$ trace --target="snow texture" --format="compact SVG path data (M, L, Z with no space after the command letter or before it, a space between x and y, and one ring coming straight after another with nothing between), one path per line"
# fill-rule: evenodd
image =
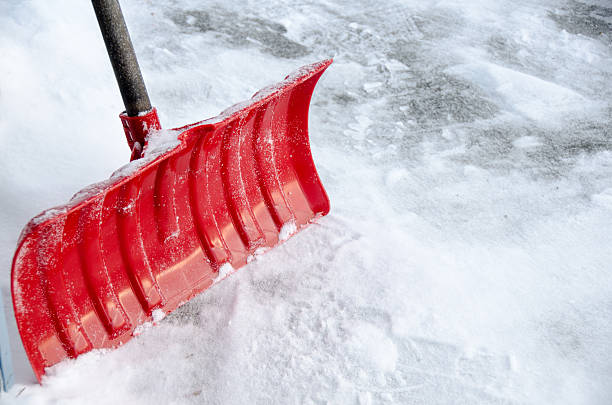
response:
M331 213L225 279L116 350L93 352L50 368L42 386L36 384L20 344L12 313L8 314L17 383L0 402L10 404L357 404L608 404L612 402L612 68L612 6L608 0L476 0L456 1L272 0L265 2L190 0L161 1L127 0L121 2L151 98L166 129L196 122L215 115L304 64L333 57L335 61L317 87L312 102L309 127L314 159L333 206ZM0 2L0 205L0 287L9 309L11 260L21 228L38 212L67 202L75 191L106 178L130 158L118 114L123 108L90 3L76 0ZM172 146L172 133L158 138L161 150ZM220 276L234 272L226 267Z
M235 270L230 263L226 263L219 267L218 274L214 281L215 284L220 281L224 279L235 272L236 268Z
M295 221L289 221L283 225L279 233L279 239L280 241L284 241L288 239L297 231L297 227Z

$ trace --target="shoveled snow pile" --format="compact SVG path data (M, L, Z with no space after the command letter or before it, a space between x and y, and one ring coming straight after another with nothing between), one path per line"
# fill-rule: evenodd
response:
M605 0L563 1L392 1L338 0L243 2L123 0L123 7L150 94L166 129L209 118L305 64L332 57L336 59L315 90L309 124L314 160L332 201L332 212L170 314L157 314L156 323L115 351L93 352L49 369L42 386L36 384L20 344L13 317L9 315L17 384L0 402L11 404L295 404L508 404L610 404L612 395L612 6ZM89 1L0 2L0 250L0 287L10 311L10 262L22 226L40 211L65 202L85 185L106 179L130 158L118 116L123 107ZM296 231L286 224L286 237ZM234 271L225 267L221 279Z

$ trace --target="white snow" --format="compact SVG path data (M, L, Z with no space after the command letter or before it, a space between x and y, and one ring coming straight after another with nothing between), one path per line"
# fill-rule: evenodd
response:
M228 276L236 271L229 262L225 263L219 267L218 274L214 281L215 284L224 279Z
M532 136L524 136L516 139L512 142L513 145L518 148L523 148L525 149L530 148L534 148L542 145L541 144L540 140L536 137Z
M280 230L279 235L279 240L282 241L286 241L290 237L297 231L297 227L295 221L289 221L289 222L284 223Z
M121 2L150 95L165 129L211 118L300 66L331 57L335 60L316 88L310 111L309 131L313 157L332 204L331 213L298 233L295 224L285 224L280 236L286 241L236 272L229 264L222 266L214 286L171 314L154 313L155 321L138 329L140 335L116 350L93 352L50 368L41 387L36 384L9 313L17 385L0 402L11 404L245 404L356 404L610 404L612 396L612 238L612 88L611 5L603 0L388 1L220 2L185 0L162 2L137 0ZM126 164L130 156L118 115L124 110L89 1L0 2L0 250L0 288L8 300L11 259L22 227L40 211L63 204L88 184L132 172L141 163ZM166 129L151 136L145 159L176 147L176 134Z
M139 336L147 330L153 327L158 325L160 321L164 319L166 315L161 309L157 309L152 312L151 317L152 315L152 321L148 322L144 322L143 324L139 325L135 328L133 332L133 336Z
M157 309L152 312L152 317L154 322L159 322L163 319L164 319L166 315L161 309Z
M169 129L162 129L160 130L152 130L147 136L146 142L143 152L143 157L137 160L128 163L122 166L117 170L113 172L111 178L115 181L128 176L136 172L136 171L163 154L168 152L177 147L181 143L178 139L179 132Z
M145 322L140 325L139 325L133 330L132 335L135 336L139 336L145 331L153 327L153 322Z
M591 110L589 100L570 88L543 80L533 75L510 69L491 63L482 62L455 66L446 71L452 74L466 78L479 86L486 92L499 99L500 103L532 120L546 123L563 114L585 108Z

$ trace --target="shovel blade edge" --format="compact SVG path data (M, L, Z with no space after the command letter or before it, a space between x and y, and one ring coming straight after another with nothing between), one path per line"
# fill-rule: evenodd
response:
M276 245L288 236L329 211L329 201L312 160L308 135L308 112L311 96L318 79L332 61L326 60L300 69L280 83L260 91L249 101L230 108L217 117L176 129L178 145L158 156L152 153L133 163L122 174L93 186L67 204L44 212L30 221L22 233L13 261L11 280L14 312L24 347L39 382L47 368L67 358L74 358L93 349L114 348L131 339L143 324L170 312L226 275L229 271L244 266L251 256Z

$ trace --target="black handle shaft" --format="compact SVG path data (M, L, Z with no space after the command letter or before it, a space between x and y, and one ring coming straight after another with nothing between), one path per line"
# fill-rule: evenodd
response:
M91 0L116 78L128 116L136 116L151 109L151 104L125 22L118 0Z

